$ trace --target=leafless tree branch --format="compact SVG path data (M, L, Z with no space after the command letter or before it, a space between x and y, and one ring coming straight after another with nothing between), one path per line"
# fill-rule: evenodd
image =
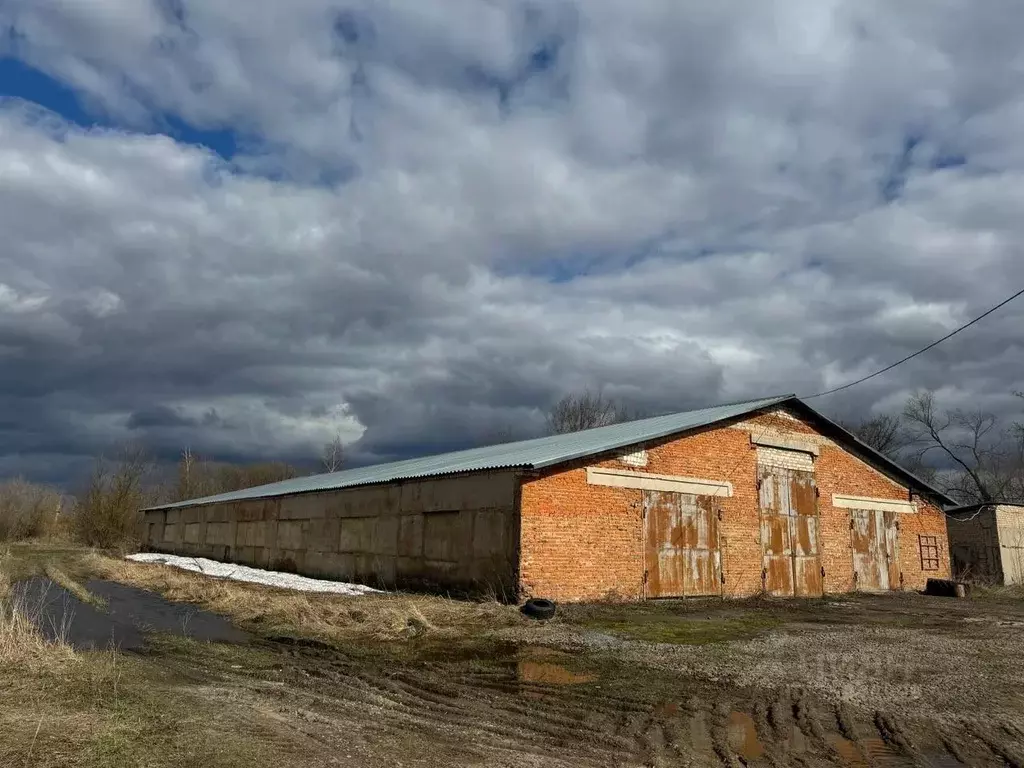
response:
M638 414L631 414L625 406L611 399L607 399L600 393L595 394L586 390L579 393L571 393L564 396L552 406L547 416L548 431L552 434L563 434L628 421L638 417Z
M333 438L329 443L325 444L321 458L321 462L325 472L329 473L339 471L342 467L344 463L344 447L339 433Z

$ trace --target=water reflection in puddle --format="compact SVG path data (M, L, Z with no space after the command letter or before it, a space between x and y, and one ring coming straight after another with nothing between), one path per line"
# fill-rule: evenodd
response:
M728 741L733 751L745 760L754 760L760 758L765 752L764 748L758 738L754 721L752 717L745 713L733 711L729 714L727 729Z
M516 678L521 682L563 686L589 683L598 679L598 675L590 671L575 671L568 666L572 661L572 656L566 653L543 647L532 647L521 651L515 664Z

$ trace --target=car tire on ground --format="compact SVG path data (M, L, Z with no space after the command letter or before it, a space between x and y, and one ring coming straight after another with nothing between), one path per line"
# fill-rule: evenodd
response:
M531 618L541 620L546 620L551 618L555 615L556 609L556 604L551 600L539 598L533 598L526 601L521 609L522 613Z

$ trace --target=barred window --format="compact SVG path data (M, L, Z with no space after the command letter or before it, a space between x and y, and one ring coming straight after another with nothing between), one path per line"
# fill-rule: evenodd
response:
M918 535L921 566L922 571L939 571L940 563L939 545L937 536L923 535Z

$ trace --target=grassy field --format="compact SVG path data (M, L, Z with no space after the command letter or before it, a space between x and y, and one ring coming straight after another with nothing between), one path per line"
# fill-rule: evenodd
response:
M223 581L71 547L33 544L0 548L0 766L273 766L626 765L1023 765L1024 743L1019 713L1024 710L1024 601L1006 590L988 590L967 601L919 596L840 596L814 600L680 601L562 607L554 621L539 623L524 619L513 606L400 593L352 597L302 594ZM95 578L128 584L228 616L253 639L243 644L208 643L166 634L150 634L144 652L76 651L63 642L45 643L30 621L33 605L20 604L9 585L33 575L45 575L102 609L86 586Z

